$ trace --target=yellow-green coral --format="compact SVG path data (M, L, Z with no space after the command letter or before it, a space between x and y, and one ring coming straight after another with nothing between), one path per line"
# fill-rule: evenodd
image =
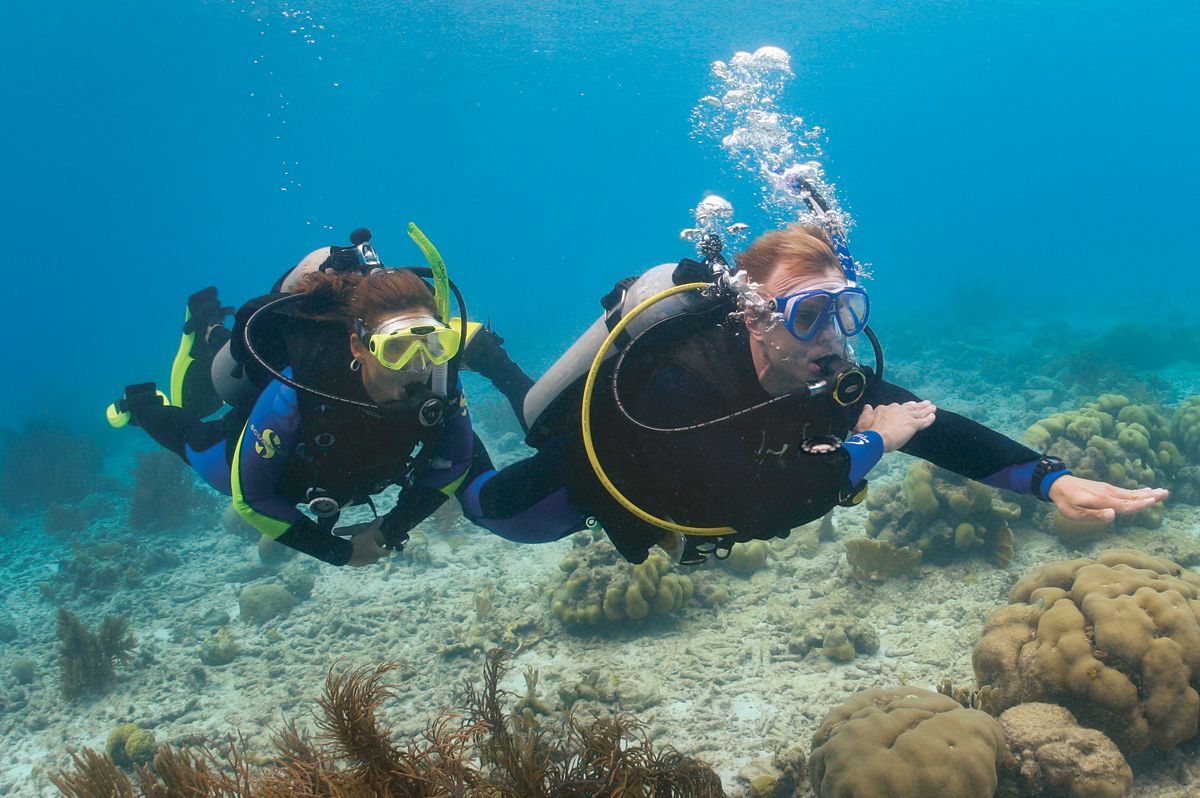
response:
M1025 440L1036 449L1063 458L1077 476L1111 483L1121 487L1160 486L1183 466L1183 457L1172 437L1172 424L1152 405L1132 404L1127 397L1117 394L1104 394L1077 410L1055 414L1034 424L1025 434ZM1132 523L1156 529L1162 521L1162 507L1157 505L1131 517ZM1043 524L1052 516L1045 515Z
M1195 465L1200 465L1200 396L1191 396L1186 399L1176 411L1172 420L1172 433L1175 443L1183 457Z
M736 573L743 576L748 576L766 567L770 549L768 542L764 540L751 540L753 541L735 543L732 547L728 556L723 562Z
M1000 565L1006 565L1013 557L1013 536L1009 524L1021 515L1020 506L1001 497L999 491L935 467L923 460L911 465L902 484L885 486L869 494L866 502L869 512L865 528L871 537L898 547L908 547L928 558L955 552L984 554Z
M149 762L153 757L157 746L153 732L142 728L133 723L125 723L113 730L107 739L105 748L110 757L119 765L127 768Z
M694 585L688 576L672 572L671 560L664 553L654 552L642 563L635 565L614 561L606 547L594 546L588 551L565 558L559 568L568 575L564 585L553 593L551 601L552 614L568 628L593 627L605 621L638 620L679 610L693 597Z

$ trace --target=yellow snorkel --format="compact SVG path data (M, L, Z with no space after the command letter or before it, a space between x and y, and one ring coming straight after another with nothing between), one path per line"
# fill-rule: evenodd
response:
M445 323L450 324L449 296L450 292L450 283L444 260L434 245L415 223L410 221L407 226L407 233L423 252L433 275L435 294L435 303L439 318Z

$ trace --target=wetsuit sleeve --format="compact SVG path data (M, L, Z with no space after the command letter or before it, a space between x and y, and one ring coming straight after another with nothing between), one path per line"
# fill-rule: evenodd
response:
M300 412L295 390L274 380L259 397L246 423L234 453L231 477L233 504L241 516L264 535L290 547L334 565L346 565L352 552L352 544L325 531L297 509L294 503L279 495L277 489L288 461L297 446L300 423Z
M407 486L403 487L395 506L384 518L381 529L389 546L396 547L403 543L409 531L439 508L449 497L462 491L471 472L476 450L476 442L465 397L459 384L459 401L448 409L444 431L432 454ZM486 459L486 450L481 450L482 456ZM490 460L485 467L490 468Z
M993 486L1024 494L1034 493L1031 483L1035 467L1040 455L1032 449L975 421L939 407L933 425L916 433L901 451L920 458L960 475ZM873 405L920 401L916 395L891 383L884 382L868 391L866 402ZM1035 494L1044 501L1051 482L1069 472L1061 471L1047 475Z

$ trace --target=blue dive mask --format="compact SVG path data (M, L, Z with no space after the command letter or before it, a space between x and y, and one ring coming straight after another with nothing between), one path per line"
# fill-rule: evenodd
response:
M843 335L848 338L862 332L868 321L870 303L867 293L860 287L852 285L835 291L820 289L811 289L775 298L776 310L782 314L785 327L797 339L805 342L813 340L828 323L834 323Z

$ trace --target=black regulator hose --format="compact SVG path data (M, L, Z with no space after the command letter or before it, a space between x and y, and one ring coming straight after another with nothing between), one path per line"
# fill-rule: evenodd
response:
M301 301L307 298L307 294L299 293L278 298L255 310L244 324L242 337L245 348L258 365L279 382L296 390L303 391L329 401L356 407L374 415L385 417L397 415L410 409L404 401L383 403L367 402L326 392L288 377L269 363L257 350L252 340L252 333L255 323L266 311L279 308L287 304ZM458 351L450 361L448 390L453 390L466 344L465 337L468 320L467 310L463 296L453 281L448 281L458 306L462 323L462 339ZM433 270L427 267L405 267L421 278L433 278Z

